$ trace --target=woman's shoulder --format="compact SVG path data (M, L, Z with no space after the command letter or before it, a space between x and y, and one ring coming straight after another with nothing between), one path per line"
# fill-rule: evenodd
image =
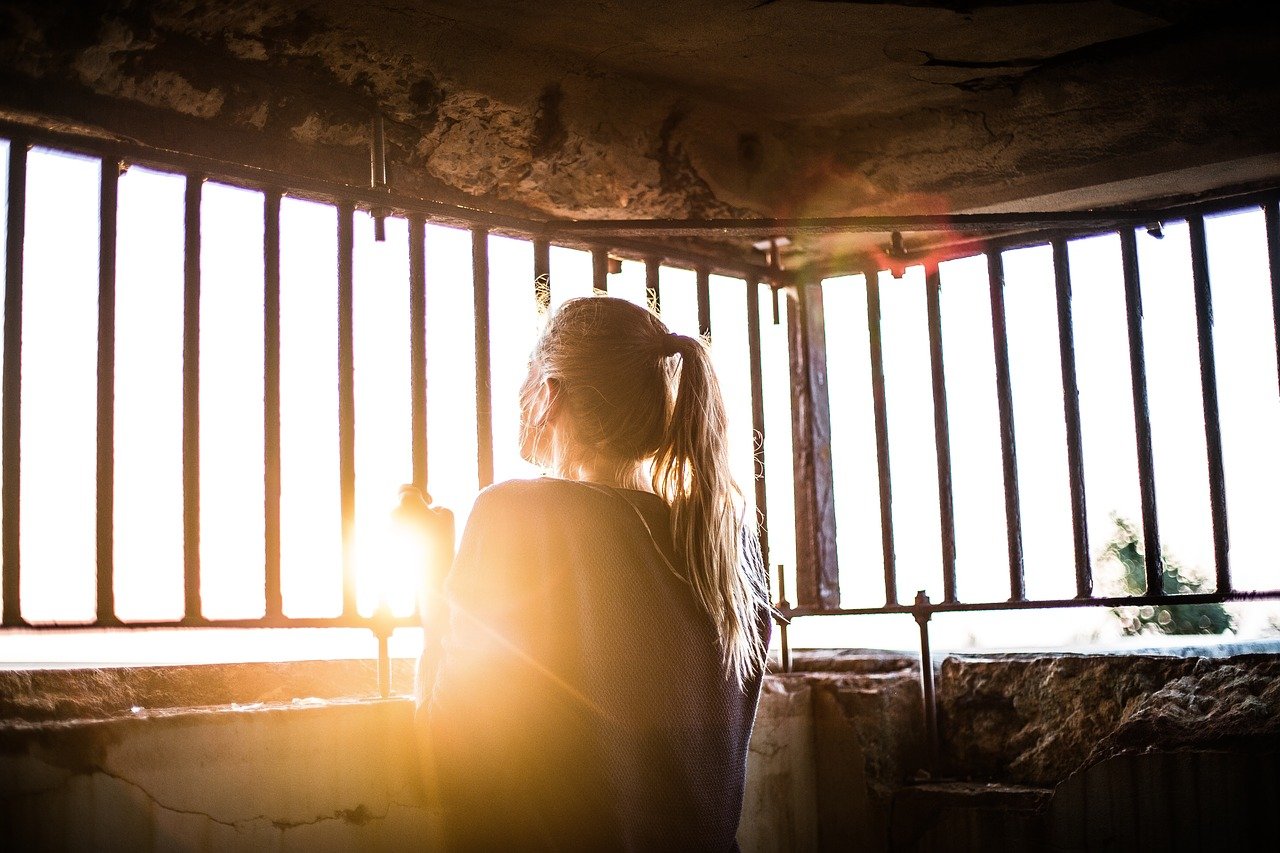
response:
M543 517L551 515L563 518L573 518L573 513L565 513L566 509L584 510L589 507L612 508L620 506L622 501L644 505L646 501L665 505L661 498L652 494L618 489L593 483L585 483L550 477L532 479L513 479L491 485L480 493L472 510L472 516L480 519L498 517L506 519Z

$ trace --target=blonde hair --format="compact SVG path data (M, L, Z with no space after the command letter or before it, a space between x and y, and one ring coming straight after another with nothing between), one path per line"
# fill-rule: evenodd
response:
M763 577L757 577L742 553L743 521L736 506L742 495L730 472L725 406L705 340L672 333L653 312L616 297L585 297L566 301L552 318L532 353L530 374L522 393L523 428L526 432L539 426L528 422L532 400L543 380L554 380L558 403L566 414L574 462L590 461L621 472L649 462L653 491L669 503L673 543L689 568L688 584L716 629L726 674L740 685L763 670L766 652L760 614L769 605Z

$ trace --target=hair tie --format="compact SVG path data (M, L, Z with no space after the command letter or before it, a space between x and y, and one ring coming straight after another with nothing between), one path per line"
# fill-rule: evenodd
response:
M663 345L664 347L663 352L664 356L673 356L681 353L683 349L682 341L684 336L674 333L669 333L665 336Z

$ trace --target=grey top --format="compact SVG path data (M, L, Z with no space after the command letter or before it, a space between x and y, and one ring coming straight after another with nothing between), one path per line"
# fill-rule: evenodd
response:
M747 747L760 687L759 676L741 689L726 677L713 625L692 594L684 561L671 545L668 505L655 494L544 478L498 484L481 493L469 519L447 586L451 614L440 665L430 696L428 724L449 838L459 849L733 850L741 809ZM743 556L752 571L763 572L752 524ZM767 632L767 611L759 614Z

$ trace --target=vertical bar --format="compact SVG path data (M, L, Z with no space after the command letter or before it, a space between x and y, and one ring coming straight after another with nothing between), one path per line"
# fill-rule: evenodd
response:
M747 292L747 331L749 350L750 391L751 395L754 463L753 468L753 485L757 512L758 538L764 565L769 566L766 472L764 439L765 435L761 343L761 325L759 311L759 285L749 276L744 276Z
M956 555L952 479L948 416L941 331L940 296L940 272L936 262L926 263L926 293L932 376L940 519L944 592L944 602L951 603L957 601L956 582Z
M1020 517L1020 503L1018 483L1010 372L1009 366L1004 293L1005 281L1002 254L998 248L993 248L987 252L998 406L999 410L1004 484L1011 601L1025 600L1025 586Z
M709 288L709 270L699 267L696 271L696 293L699 329L700 335L709 340L712 333Z
M26 181L28 143L22 139L10 139L9 154L4 321L3 407L2 479L0 490L3 514L2 552L3 626L22 625L20 594L20 464L22 319Z
M651 257L645 259L646 299L653 313L661 315L660 259Z
M1148 401L1145 373L1145 356L1143 339L1141 294L1135 235L1133 228L1124 228L1120 232L1125 292L1138 464L1144 534L1144 542L1147 594L1153 596L1163 596L1163 566L1158 525Z
M538 311L542 313L549 311L550 303L550 281L551 277L550 260L550 242L540 238L533 241L533 253L535 298Z
M780 655L782 672L789 673L792 669L792 661L789 637L789 619L784 617L778 619L780 638ZM784 614L790 606L787 597L785 574L783 565L779 564L775 567L777 568L779 601L777 607Z
M479 487L483 489L493 482L492 397L489 331L490 327L489 265L488 250L488 230L482 227L475 227L472 232L473 289L476 373L477 457L477 470Z
M121 162L105 157L101 163L98 313L96 476L96 528L97 600L96 621L100 624L115 624L114 595L114 384L117 224L118 185Z
M1275 334L1278 375L1280 377L1280 202L1274 201L1264 207L1268 249L1268 256L1272 291L1273 313L1273 330Z
M887 422L887 409L881 335L881 315L878 272L872 269L864 273L867 291L867 317L873 406L876 440L885 599L887 605L897 604L896 561L892 513L892 489L890 473L890 453Z
M201 258L201 207L203 176L190 173L186 179L184 218L185 235L184 248L184 328L183 351L183 498L184 526L184 621L198 621L202 618L200 595L200 528L199 379Z
M264 192L264 488L264 589L265 615L268 620L282 617L280 503L281 484L280 411L280 228L281 192L275 188Z
M1071 286L1068 248L1065 240L1055 240L1052 244L1065 423L1070 496L1072 512L1077 597L1086 598L1092 596L1093 588L1086 520L1086 502L1077 376L1075 362Z
M1229 555L1229 536L1218 400L1213 328L1212 296L1208 265L1204 216L1195 215L1188 218L1197 325L1201 381L1215 555L1216 591L1220 593L1231 590Z
M355 509L355 439L356 421L354 391L354 332L353 327L354 305L353 261L354 249L354 208L350 202L338 206L338 374L340 492L342 549L343 615L352 618L357 612L354 543Z
M933 612L929 598L923 589L917 593L913 608L913 615L918 624L920 639L920 673L922 692L922 707L925 729L927 769L931 772L937 772L939 749L939 738L936 691L932 661L929 624Z
M839 607L840 599L833 477L831 465L831 436L822 294L820 284L800 284L790 300L788 335L791 367L792 421L795 473L794 483L797 560L796 572L797 602L800 606Z
M425 236L425 223L421 217L414 216L409 219L409 299L411 378L412 461L413 481L425 494L428 490L428 467L429 463L427 417L427 357L425 328L426 320Z
M592 254L593 288L596 294L608 294L608 250L601 248L593 248Z

